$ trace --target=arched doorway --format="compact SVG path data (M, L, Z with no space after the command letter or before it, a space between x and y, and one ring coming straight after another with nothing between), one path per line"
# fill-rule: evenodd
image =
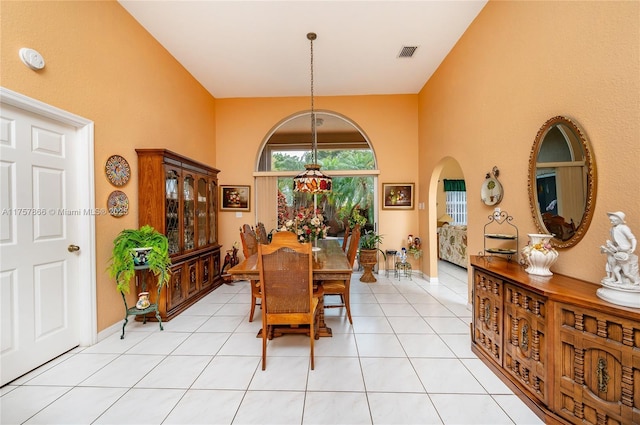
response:
M451 157L445 157L438 163L433 172L430 184L430 205L436 205L435 209L429 215L430 238L429 242L431 255L429 259L429 266L430 276L434 278L439 276L438 264L440 260L450 262L461 267L467 268L466 235L467 213L466 186L463 171L457 160ZM454 246L449 246L439 239L444 226L452 226L461 230Z
M261 218L268 229L278 228L297 210L316 205L322 210L331 236L340 236L348 219L355 211L367 220L366 226L374 229L377 217L377 162L373 148L364 131L350 119L334 111L315 111L319 162L323 172L333 177L333 189L331 193L314 197L309 194L294 192L292 188L292 178L304 169L305 164L311 162L312 141L311 136L311 116L309 111L302 111L285 118L275 125L266 135L257 156L255 168L256 216Z

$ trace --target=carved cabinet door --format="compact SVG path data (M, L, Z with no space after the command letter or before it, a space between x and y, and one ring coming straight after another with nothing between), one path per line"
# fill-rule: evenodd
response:
M546 349L547 345L547 298L515 285L506 284L504 301L505 321L504 369L509 373L535 396L545 404L548 404L548 370Z
M212 254L207 254L200 257L199 261L200 269L200 273L201 287L204 288L209 286L213 284L214 276L212 265Z
M574 423L605 424L609 425L640 424L640 323L634 321L600 312L571 305L559 304L556 310L556 320L558 332L556 347L555 382L558 387L555 393L555 408L564 417Z
M192 260L191 260L186 263L187 279L187 297L192 296L198 292L200 288L199 273L198 266L199 262L197 258Z
M476 270L474 273L474 280L473 295L474 299L473 336L475 342L479 348L486 352L493 361L502 367L503 321L503 290L504 284L502 280L494 276Z
M167 306L166 310L169 311L178 306L185 300L184 279L184 263L173 265L170 281L167 287Z

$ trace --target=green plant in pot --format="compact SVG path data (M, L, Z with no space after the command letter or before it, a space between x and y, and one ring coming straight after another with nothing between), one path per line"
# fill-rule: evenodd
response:
M381 252L386 261L386 253L377 247L381 243L383 236L371 231L365 231L360 240L360 244L359 263L363 266L364 272L360 279L361 282L370 283L377 281L372 272L373 268L377 262L377 253Z
M361 215L360 212L359 205L357 205L352 208L343 207L338 214L338 218L347 223L350 229L354 227L359 224L362 228L367 222L367 218Z
M111 262L109 269L110 276L116 280L117 290L123 293L129 293L129 284L135 273L136 267L141 268L145 267L157 277L157 284L159 288L169 282L171 262L168 252L168 241L166 237L147 224L139 229L124 229L114 238Z
M411 247L408 249L408 253L412 255L416 260L419 260L422 256L422 250L419 248L415 247Z

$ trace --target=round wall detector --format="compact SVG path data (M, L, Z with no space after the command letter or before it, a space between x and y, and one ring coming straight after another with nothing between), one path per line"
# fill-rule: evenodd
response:
M19 52L20 58L25 65L34 70L39 70L45 67L45 63L44 59L40 53L33 49L27 48L21 48Z

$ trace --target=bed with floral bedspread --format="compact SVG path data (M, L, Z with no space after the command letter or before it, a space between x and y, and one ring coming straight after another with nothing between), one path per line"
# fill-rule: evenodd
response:
M439 258L445 260L462 267L467 268L467 226L458 226L445 224L438 229L439 236L438 239L438 248Z

